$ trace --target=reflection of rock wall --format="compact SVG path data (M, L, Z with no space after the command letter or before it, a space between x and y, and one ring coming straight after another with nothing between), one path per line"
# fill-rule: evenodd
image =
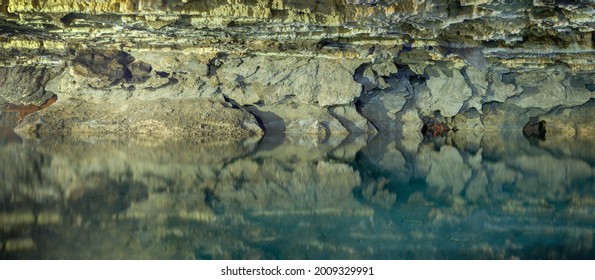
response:
M550 204L563 203L575 196L588 192L595 178L594 157L586 143L571 140L559 141L552 145L547 142L535 144L517 136L499 138L487 134L479 143L471 143L468 150L465 142L455 142L460 147L434 143L421 143L417 151L411 152L405 147L388 142L378 141L362 150L359 160L365 166L371 166L368 172L363 171L363 182L374 178L368 178L365 174L391 174L380 179L383 185L388 185L390 190L399 194L399 187L409 185L413 182L424 182L423 198L459 206L467 204L505 202L528 199L535 203L534 207L543 207L538 203ZM405 196L399 199L416 203L420 201L419 193L404 191Z
M478 147L454 146L425 141L413 149L397 139L377 137L368 146L346 141L335 145L289 139L276 145L250 142L187 142L165 141L161 143L106 141L55 141L12 143L1 147L0 154L13 164L2 168L0 197L0 223L3 227L1 258L255 258L260 259L315 258L463 258L571 258L591 256L595 201L593 190L595 157L578 149L577 142L561 142L555 147L531 143L523 139L485 137ZM533 248L536 237L556 245Z
M83 244L88 237L99 242L116 242L123 248L132 246L131 251L97 249L97 255L90 255L90 249L75 250L82 254L77 257L95 258L99 255L144 258L178 251L188 253L184 258L212 255L221 258L234 258L220 251L212 251L217 245L211 242L196 242L204 247L180 249L164 249L163 239L187 234L186 229L171 231L166 224L181 221L217 231L219 221L224 224L232 222L231 227L237 227L239 222L251 216L305 216L310 215L333 216L370 216L374 211L357 203L352 191L360 182L359 173L346 164L325 159L325 154L338 148L333 146L319 147L320 153L309 152L314 146L287 144L288 149L261 150L255 157L246 157L255 150L254 142L185 142L167 141L160 143L123 143L119 141L88 143L67 140L45 142L41 145L32 141L22 145L13 144L1 147L3 158L15 163L11 167L1 168L0 178L6 183L1 188L0 201L5 201L0 212L0 222L5 230L0 242L8 246L0 248L0 256L35 257L35 252L48 250L67 255L65 245L53 247L63 240L76 239L73 244ZM54 228L51 232L32 236L27 229L35 226ZM256 240L266 239L267 233L256 227L247 235ZM84 237L75 238L70 232L84 232L95 227L95 232L86 233ZM241 243L230 233L229 240L223 247ZM271 237L279 238L278 233L272 233ZM147 248L155 249L150 256ZM259 253L255 253L257 258L265 258Z
M272 214L283 215L289 212L301 213L335 211L358 209L357 202L353 199L352 189L360 184L359 174L350 167L344 164L325 162L300 162L292 163L269 159L264 159L260 164L254 161L237 161L229 165L221 172L218 183L213 190L213 195L224 209L235 209L265 214Z

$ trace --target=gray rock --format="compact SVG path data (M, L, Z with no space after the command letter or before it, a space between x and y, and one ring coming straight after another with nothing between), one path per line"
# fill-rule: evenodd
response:
M464 105L463 111L467 111L471 108L475 108L478 112L482 112L482 102L488 90L489 84L486 71L482 71L472 67L467 67L462 72L468 83L473 95Z
M392 86L387 83L386 78L393 74L397 74L398 70L395 64L390 60L386 61L385 61L368 65L364 70L361 77L359 81L363 85L364 91L368 91L372 90L376 88L383 90Z
M341 123L349 132L353 134L372 133L376 133L377 131L375 127L364 117L357 111L354 105L344 105L340 106L330 107L329 110Z
M218 69L217 75L222 83L222 90L224 94L240 104L254 104L260 102L269 105L296 103L308 105L327 106L348 104L354 101L361 93L361 85L353 80L354 69L349 65L338 60L326 59L311 59L291 57L268 57L260 56L252 58L242 58L232 59L224 63L222 67Z
M356 129L353 123L346 122L346 127L326 108L313 105L292 106L284 105L278 105L276 106L263 106L255 108L251 108L262 120L267 131L278 133L282 133L293 136L303 136L306 134L324 139L331 135L349 135L348 126L352 129ZM359 119L354 119L357 123L365 120Z
M519 86L516 85L515 77L516 75L515 73L508 71L504 72L500 71L494 71L489 74L489 79L491 82L489 83L486 95L483 99L484 103L496 101L497 102L504 102L510 97L515 96L522 93L523 89Z
M584 87L577 87L572 85L573 80L568 73L559 71L530 71L532 72L523 73L518 76L516 80L519 85L523 87L523 93L515 97L510 101L523 108L540 108L548 110L556 106L574 106L583 104L593 97L593 93L588 90Z
M375 125L380 131L389 131L398 129L396 121L396 115L403 107L407 101L404 95L404 92L388 91L382 91L362 104L361 109L361 113Z
M430 115L436 111L440 111L441 115L445 117L451 117L456 115L460 110L468 99L472 96L472 92L460 71L440 68L426 68L426 75L430 76L427 82L427 90L421 91L417 100L417 106L422 113L426 115Z

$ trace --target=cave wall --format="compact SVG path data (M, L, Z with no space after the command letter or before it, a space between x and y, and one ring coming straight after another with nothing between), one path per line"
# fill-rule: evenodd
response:
M1 0L0 5L0 81L2 102L40 105L55 94L59 102L27 118L16 130L24 134L95 135L133 135L169 137L205 136L242 137L266 133L305 134L322 136L356 134L417 132L430 119L437 119L461 131L519 130L533 117L547 121L548 131L575 137L593 135L594 59L595 5L589 1L462 1L325 0L321 1L189 1L83 1L79 0L23 1Z

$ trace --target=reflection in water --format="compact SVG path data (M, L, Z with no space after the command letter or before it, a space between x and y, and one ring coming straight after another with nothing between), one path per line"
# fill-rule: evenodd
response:
M594 153L589 142L546 140L533 145L520 134L476 137L454 133L442 139L402 139L381 135L372 138L328 139L322 143L305 139L286 139L269 135L263 141L171 143L137 143L130 141L48 139L20 142L3 135L1 143L0 194L1 258L85 259L425 259L594 258L595 208Z

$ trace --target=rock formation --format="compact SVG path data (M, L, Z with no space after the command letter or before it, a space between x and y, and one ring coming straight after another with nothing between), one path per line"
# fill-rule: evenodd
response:
M360 1L324 0L315 2L275 0L236 1L228 0L207 1L117 0L95 1L71 0L39 1L1 0L0 8L0 84L3 102L40 105L54 94L60 99L55 105L28 118L17 130L25 134L52 134L135 135L168 128L162 135L180 136L218 134L225 129L229 138L274 131L295 134L307 133L327 137L332 134L420 131L424 118L441 116L462 131L522 129L529 119L537 117L548 122L548 133L584 136L593 135L591 99L595 91L595 5L590 1L527 0L511 2L485 0L398 0ZM141 108L145 111L134 115L125 112Z

